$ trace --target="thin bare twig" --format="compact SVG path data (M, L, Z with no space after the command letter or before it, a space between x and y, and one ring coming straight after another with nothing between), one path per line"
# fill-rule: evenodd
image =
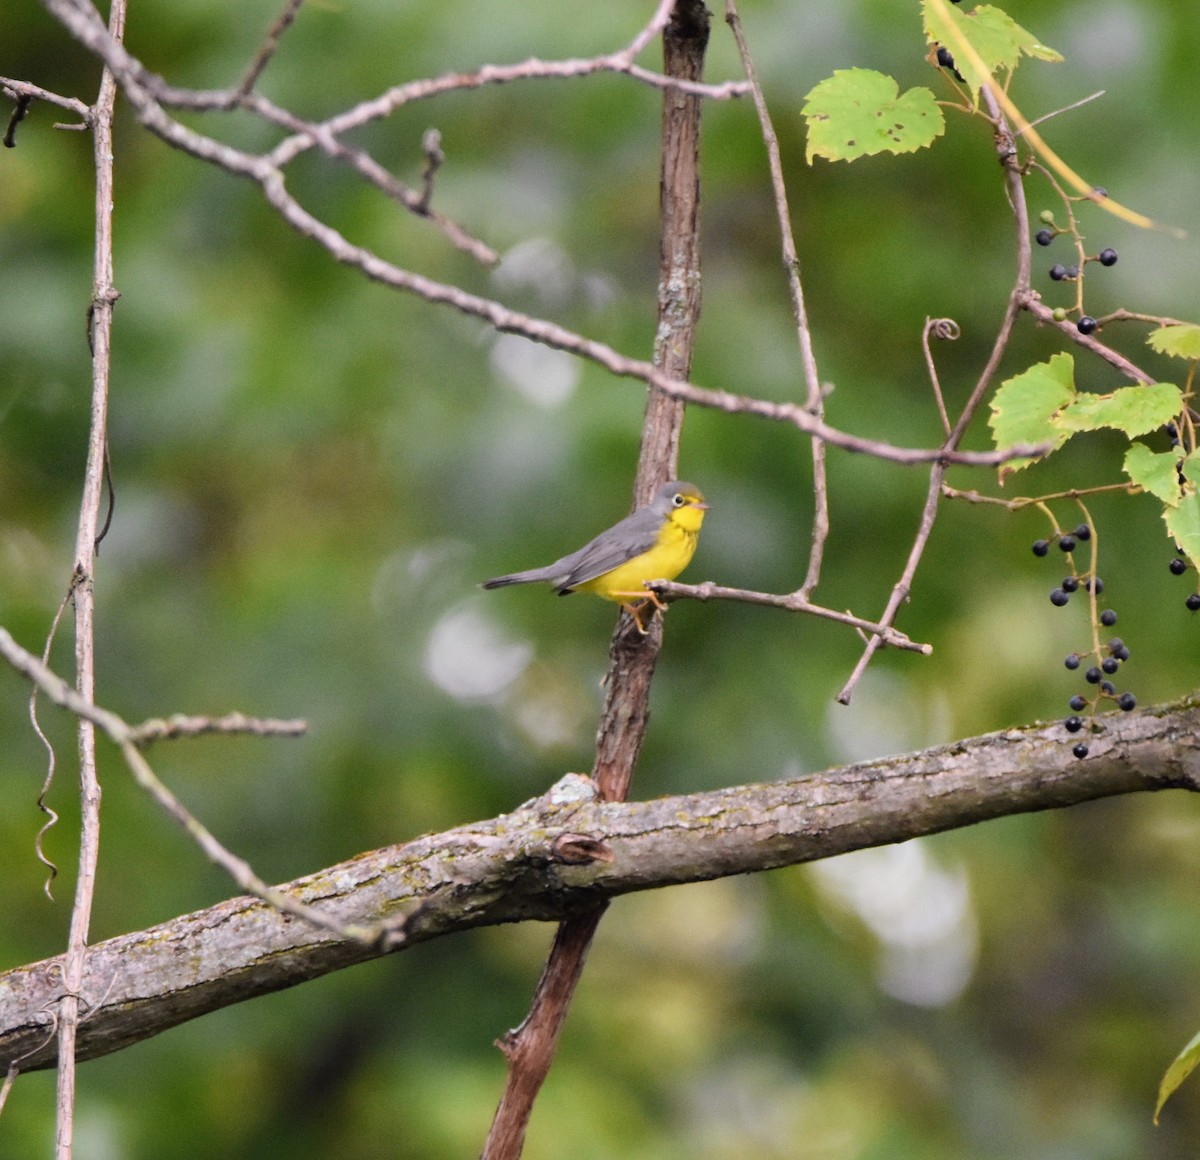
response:
M235 90L238 95L244 97L250 93L273 56L283 35L292 24L304 0L285 0L283 8L268 32L254 59Z
M15 106L10 116L7 128L2 142L5 148L14 148L16 143L15 136L17 126L25 117L34 100L31 94L24 93L17 96Z
M1055 328L1066 338L1100 358L1135 382L1145 384L1155 383L1157 379L1124 355L1099 340L1094 334L1086 335L1080 333L1074 322L1069 319L1059 320L1054 317L1054 311L1043 303L1035 291L1028 290L1021 297L1021 306L1043 324Z
M1026 507L1040 505L1059 499L1076 500L1085 496L1115 492L1124 492L1131 495L1140 493L1142 489L1139 485L1128 482L1102 485L1079 489L1070 489L1038 497L1016 497L1008 498L989 495L972 490L962 490L943 484L942 491L943 497L947 499L960 499L975 504L998 506L1010 511L1019 511Z
M398 86L320 123L308 122L279 107L245 85L223 90L192 90L173 87L110 39L93 10L86 11L67 0L46 0L47 6L77 38L121 76L125 85L134 84L159 106L215 111L244 108L292 134L267 155L275 166L282 167L310 148L319 147L326 155L352 165L358 173L387 196L437 227L452 244L487 266L500 260L496 252L441 213L430 210L421 195L396 179L366 152L343 144L339 135L387 116L411 102L499 83L575 77L614 71L659 88L688 87L688 83L652 73L632 63L639 52L657 35L669 15L670 0L662 0L651 22L621 52L585 59L546 62L534 58L512 66L485 66L473 73L447 75ZM715 86L694 86L710 99L722 100L740 96L747 90L741 81Z
M801 279L801 268L792 225L778 140L746 40L734 0L726 0L726 21L731 28L750 87L766 149L782 248L783 263L789 288L806 386L806 411L819 421L824 418L824 397L808 322ZM826 543L830 528L825 448L825 440L820 434L811 436L814 506L809 559L805 579L797 595L807 601L819 582Z
M1003 166L1014 220L1014 233L1017 250L1017 269L1012 290L988 360L944 445L946 449L956 449L990 387L1008 344L1012 329L1029 293L1031 261L1028 216L1021 170L1017 164L1013 139L990 86L984 85L980 91L995 128L994 147ZM912 581L932 533L948 461L942 460L932 464L927 492L916 535L901 576L893 588L883 614L879 618L881 624L891 627L899 610L909 597ZM874 654L884 641L880 635L871 635L859 661L837 697L839 703L848 704L854 689Z
M335 136L388 116L403 106L452 92L469 91L493 85L532 80L569 79L604 73L619 73L661 89L668 89L713 100L727 100L745 95L749 90L745 82L730 82L714 85L674 78L638 67L632 62L641 49L661 30L664 11L669 15L672 0L661 0L655 17L625 49L611 54L554 61L530 58L516 65L485 65L470 73L455 73L405 83L322 122L318 128ZM312 146L313 141L299 136L283 143L276 149L276 161L282 164ZM164 99L167 105L175 104L174 100Z
M118 746L137 784L193 839L207 857L230 876L238 887L282 911L341 938L373 944L386 933L394 940L396 932L348 926L268 885L244 860L229 852L183 805L155 774L139 747L160 737L193 735L203 732L240 732L293 735L303 731L303 723L253 719L235 713L223 718L182 718L165 721L154 720L132 727L117 714L101 707L65 681L15 641L9 632L0 626L0 656L45 693L55 703L76 715L91 730L97 726ZM78 984L73 991L65 981L66 995L78 998Z
M171 118L139 79L146 70L120 46L112 43L68 0L44 0L50 9L76 37L116 68L145 127L176 148L259 184L267 200L295 230L324 247L338 261L361 270L368 278L480 319L498 331L516 334L596 363L617 376L638 379L677 399L734 414L746 414L790 424L835 446L902 464L941 462L992 468L1015 458L1037 457L1047 450L1044 445L1023 445L996 451L960 451L955 448L909 449L855 436L831 427L800 406L699 387L663 372L651 362L625 357L606 344L582 336L562 326L512 310L499 303L403 269L348 241L341 233L313 216L288 192L284 175L269 157L250 154L192 130Z
M92 118L92 108L77 98L65 97L30 83L6 77L0 77L0 89L4 90L4 95L19 102L24 98L31 98L63 108L75 113L80 117L83 124L75 126L55 126L65 128L85 128L89 126Z
M939 339L951 341L957 340L961 332L957 323L952 319L947 318L933 319L927 318L922 333L922 347L927 369L945 434L948 438L951 432L951 426L935 362L929 344L931 334Z
M357 173L382 193L406 209L436 226L451 244L484 265L493 266L499 262L500 256L494 249L469 233L454 220L425 204L423 195L398 179L366 151L345 144L339 137L280 108L261 94L251 93L241 102L242 106L262 116L265 120L294 132L311 134L314 141L327 156L350 165Z
M445 161L445 154L441 147L441 133L435 128L430 128L422 137L422 151L425 161L422 172L422 188L418 203L419 212L429 213L433 195L434 183L438 171Z
M724 600L778 608L789 611L811 615L851 627L865 634L881 636L883 644L929 656L933 650L932 645L914 641L904 633L890 625L872 621L844 612L814 604L799 592L777 594L720 585L708 581L693 585L674 581L654 580L647 582L647 588L665 599L689 598L704 602L712 600Z
M107 417L113 308L118 296L114 283L113 250L114 159L113 130L118 81L112 70L105 67L90 121L95 173L95 243L92 295L88 311L92 372L91 414L84 479L70 588L74 607L76 689L84 702L95 700L94 573L98 526L107 452ZM94 722L80 717L77 722L81 824L76 886L63 969L63 996L58 1008L58 1066L56 1101L56 1160L70 1160L73 1148L76 1067L75 1050L99 851L101 790L96 761ZM106 34L118 45L124 37L125 0L112 0Z
M199 736L207 734L244 734L256 736L301 736L307 732L307 722L299 719L284 720L269 718L257 718L234 712L220 717L175 715L165 719L151 719L129 729L129 740L141 748L155 741Z
M1067 112L1075 110L1105 95L1105 90L1099 90L1072 103L1044 114L1028 122L1028 127L1033 127ZM1026 127L1022 126L1016 130L1015 135L1019 137L1024 133Z

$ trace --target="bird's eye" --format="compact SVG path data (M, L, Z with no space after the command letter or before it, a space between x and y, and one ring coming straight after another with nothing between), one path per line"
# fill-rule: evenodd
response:
M685 502L685 496L681 493L675 493L672 502L675 507L679 507L683 506Z

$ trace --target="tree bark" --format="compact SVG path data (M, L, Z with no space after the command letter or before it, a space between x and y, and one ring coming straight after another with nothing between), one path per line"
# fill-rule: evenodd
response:
M633 803L596 801L594 786L577 774L508 815L368 853L279 887L351 924L403 922L392 951L471 927L528 920L563 920L625 893L781 867L1026 812L1057 808L1119 794L1177 788L1200 791L1200 699L1158 709L1103 717L1105 731L1089 738L1093 754L1081 762L1072 756L1061 725L1000 732L906 756L858 764L806 777ZM78 1059L95 1058L217 1009L388 953L379 945L337 939L248 896L92 946L81 991L90 1012L79 1028ZM49 1010L62 991L61 956L0 973L0 1072L14 1062L24 1071L54 1066L56 1055ZM579 850L592 850L592 861L578 861Z

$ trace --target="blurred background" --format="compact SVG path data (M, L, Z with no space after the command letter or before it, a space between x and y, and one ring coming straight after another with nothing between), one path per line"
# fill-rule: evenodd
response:
M645 396L639 385L368 282L277 221L252 186L176 153L142 131L125 108L117 131L115 352L110 436L117 511L98 563L98 698L131 720L178 711L307 717L305 740L204 739L154 748L156 770L221 839L278 882L368 849L507 810L590 760L613 609L531 588L482 593L480 579L555 559L627 511ZM820 1160L1089 1160L1196 1155L1200 1085L1184 1086L1152 1127L1153 1098L1165 1065L1200 1026L1200 802L1166 793L1023 817L806 867L623 899L607 915L531 1129L526 1156L648 1160L810 1157ZM522 1018L552 931L533 924L457 936L205 1018L81 1069L77 1148L90 1157L461 1158L477 1154L503 1084L493 1039ZM1061 658L1091 641L1082 604L1051 608L1063 561L1028 551L1049 529L1039 514L946 504L899 626L935 653L879 655L847 708L832 703L862 647L846 629L731 603L672 607L635 795L650 796L786 777L1063 714L1078 685ZM946 137L919 155L806 167L799 109L806 91L837 68L868 67L953 95L927 63L916 2L864 0L807 4L745 0L741 16L781 137L829 419L843 429L909 446L935 446L940 430L919 348L925 316L953 316L964 336L936 352L951 408L965 400L994 338L1015 265L1010 214L986 126L951 110ZM311 210L400 265L556 320L641 358L652 350L657 269L658 92L620 77L514 84L415 104L354 137L405 181L419 181L422 133L438 127L447 156L434 203L505 256L487 271L341 168L312 154L290 170L291 187ZM90 138L52 130L59 113L37 104L0 163L0 623L38 652L69 577L86 441L93 193ZM1031 119L1103 89L1106 95L1041 127L1074 168L1129 206L1189 231L1183 242L1082 209L1089 252L1117 248L1116 267L1088 266L1088 312L1125 308L1194 319L1200 236L1200 29L1190 0L1010 0L1005 8L1067 61L1021 66L1011 93ZM296 114L319 119L402 81L480 65L597 54L626 44L653 4L314 3L305 6L259 87ZM705 108L704 309L694 381L778 400L804 395L762 145L750 102ZM690 578L787 592L803 579L811 520L808 443L789 428L692 410L684 432L681 471L713 504ZM77 831L70 720L42 709L61 761L47 850L62 868L48 902L34 848L45 757L28 724L24 682L0 672L0 968L59 953L66 939ZM1199 633L1152 500L1118 496L1093 502L1107 597L1133 656L1120 679L1146 706L1195 687ZM212 904L236 891L131 784L114 750L101 747L104 823L95 940ZM926 473L831 451L832 535L819 600L872 618L881 611L915 534ZM175 84L231 85L253 56L279 4L145 1L130 14L129 48ZM100 72L35 2L6 7L0 73L92 101ZM1092 436L1008 484L1013 495L1117 481L1124 441ZM50 1155L54 1077L22 1076L0 1121L0 1155ZM259 149L276 138L246 116L188 116L199 129ZM1062 346L1024 321L1003 367L1011 375ZM717 10L707 77L738 78L736 51ZM1168 381L1181 373L1143 348L1144 326L1104 336ZM1072 300L1044 271L1069 255L1063 242L1035 252L1036 284L1053 305ZM1114 375L1078 357L1080 385L1112 390ZM1058 206L1045 182L1029 178L1031 214ZM952 483L996 491L994 474L956 470ZM69 676L72 638L64 629L53 662ZM967 445L988 446L982 415Z

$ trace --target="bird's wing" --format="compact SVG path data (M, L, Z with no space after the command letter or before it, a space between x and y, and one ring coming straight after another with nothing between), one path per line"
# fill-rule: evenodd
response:
M556 562L554 576L556 591L561 595L579 585L594 579L652 548L656 542L664 519L661 515L647 507L639 509L598 536L576 552Z

